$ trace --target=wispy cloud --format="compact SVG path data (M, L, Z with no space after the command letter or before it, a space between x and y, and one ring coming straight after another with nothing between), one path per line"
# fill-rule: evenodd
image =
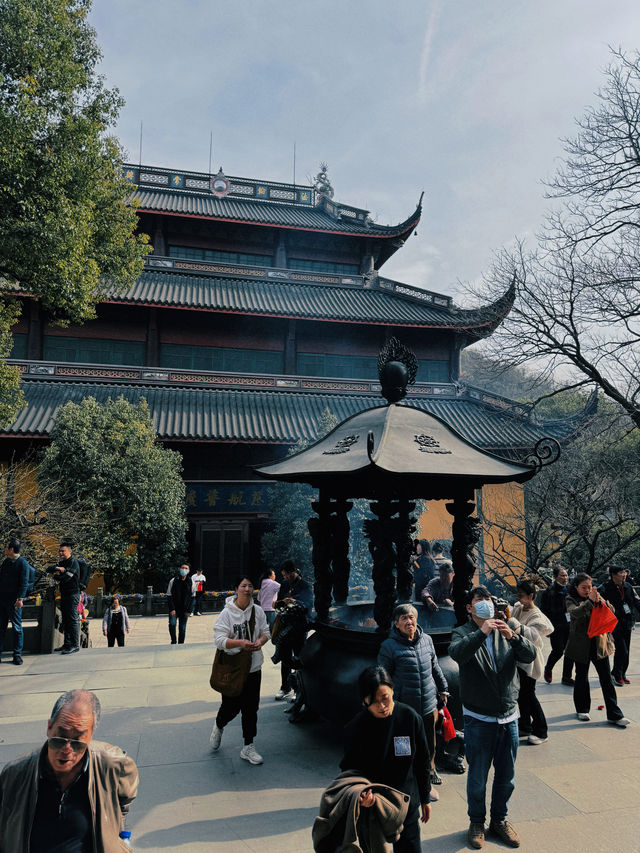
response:
M423 43L420 60L418 87L418 99L421 104L425 103L427 98L429 61L431 55L433 39L436 31L442 5L441 0L431 0Z

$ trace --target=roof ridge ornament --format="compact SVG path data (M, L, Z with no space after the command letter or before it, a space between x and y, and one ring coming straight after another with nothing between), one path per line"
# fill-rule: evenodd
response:
M229 193L231 185L230 181L224 173L220 165L218 172L215 176L211 177L210 186L211 191L216 197L220 198L225 197Z
M534 467L537 474L543 468L556 462L561 454L561 444L555 439L550 437L546 437L539 440L530 454L525 457L521 464L530 465Z
M378 359L378 371L382 394L389 404L398 402L407 395L407 386L415 383L418 369L418 362L412 351L410 350L395 337L391 337L381 350Z
M324 162L320 164L320 170L316 176L314 182L314 187L319 198L333 199L334 195L334 190L327 176L328 166Z

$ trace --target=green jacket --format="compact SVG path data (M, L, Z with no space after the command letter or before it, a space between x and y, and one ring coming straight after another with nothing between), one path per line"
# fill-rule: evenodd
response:
M458 663L460 675L460 692L463 705L469 710L485 716L505 717L513 713L516 708L519 685L516 669L518 661L526 665L536 658L536 646L524 637L516 634L510 642L504 639L497 630L492 631L496 664L495 671L485 643L486 634L470 619L466 624L453 630L449 651L451 658Z

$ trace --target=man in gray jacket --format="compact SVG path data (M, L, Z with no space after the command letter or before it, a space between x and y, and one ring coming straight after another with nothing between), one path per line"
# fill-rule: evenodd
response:
M468 841L473 848L480 849L484 843L484 826L486 810L486 785L490 766L495 766L491 801L489 830L510 847L519 847L520 841L515 830L506 819L509 799L515 787L515 762L519 738L517 700L518 692L517 663L531 663L536 657L535 645L511 629L505 621L494 618L494 604L486 587L476 587L470 591L466 607L469 617L467 623L454 629L448 654L460 665L460 687L464 718L465 752L469 766L467 781L467 795L469 820Z
M48 853L53 850L72 850L81 853L120 853L124 848L119 836L124 826L124 817L137 792L138 772L135 763L120 748L91 740L100 715L100 704L95 694L80 689L63 693L56 702L47 725L47 740L43 746L5 766L0 774L0 853Z

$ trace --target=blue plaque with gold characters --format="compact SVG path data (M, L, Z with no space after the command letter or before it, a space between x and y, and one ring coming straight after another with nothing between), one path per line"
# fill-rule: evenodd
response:
M137 184L137 170L128 166L123 168L123 177L128 181L132 183Z
M184 185L184 176L179 174L171 174L170 181L170 186L174 188L182 188Z

